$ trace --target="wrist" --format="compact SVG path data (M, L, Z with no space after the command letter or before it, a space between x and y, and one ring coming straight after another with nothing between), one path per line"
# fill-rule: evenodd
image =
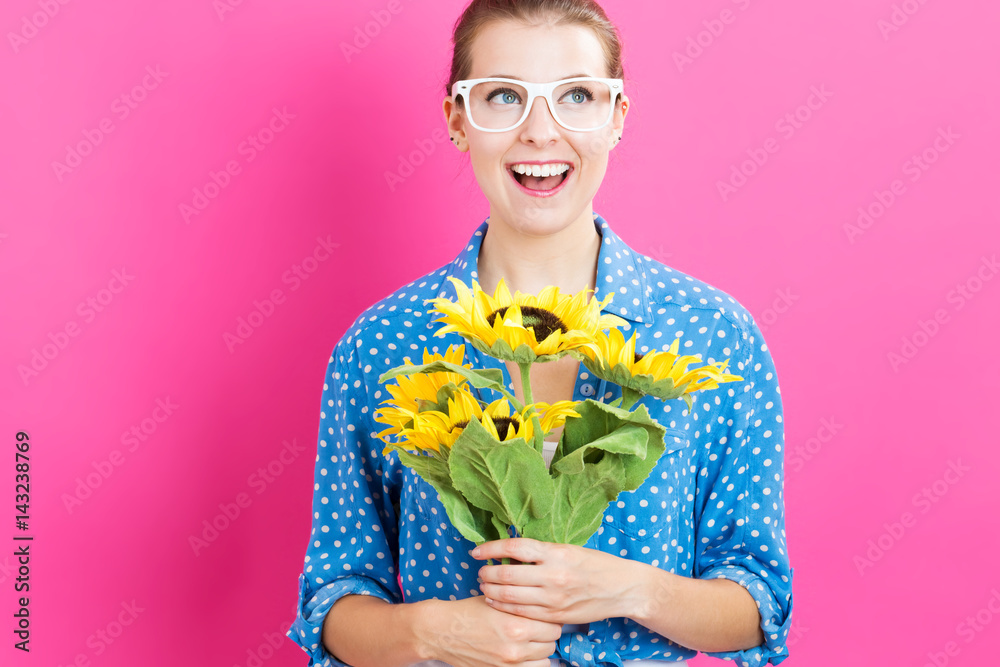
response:
M432 643L434 628L432 619L437 618L437 613L434 608L439 601L434 598L400 605L401 626L406 628L406 637L408 645L412 647L412 652L416 659L414 662L438 659L436 648Z
M652 619L660 618L673 604L672 599L675 595L677 575L639 561L630 561L634 567L634 572L629 578L629 586L622 598L622 603L627 606L620 615L631 619L647 627Z

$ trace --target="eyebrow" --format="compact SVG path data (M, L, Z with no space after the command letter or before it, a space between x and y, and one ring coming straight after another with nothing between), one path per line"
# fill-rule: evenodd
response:
M561 80L573 78L586 77L594 78L593 75L583 73L564 76L555 80ZM505 74L494 74L487 78L502 78L513 79L523 81L521 78L513 75Z

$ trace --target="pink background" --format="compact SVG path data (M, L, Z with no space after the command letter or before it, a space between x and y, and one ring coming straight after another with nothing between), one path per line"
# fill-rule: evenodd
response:
M297 580L310 528L310 502L321 389L329 351L356 316L380 297L450 260L489 211L466 160L439 130L451 28L464 3L402 0L395 15L382 0L243 2L221 14L211 0L151 3L8 0L0 13L0 281L0 432L3 442L4 545L13 545L13 435L23 429L31 435L31 654L12 650L13 546L0 547L0 655L7 664L69 665L81 654L94 665L247 665L271 632L282 644L265 665L303 665L307 656L281 634L293 618ZM731 293L755 314L774 356L785 397L788 548L796 574L790 666L990 664L1000 646L1000 583L997 560L997 331L1000 284L986 260L998 253L998 4L989 2L729 0L675 3L608 0L604 6L623 31L631 114L594 207L631 246ZM189 541L226 506L243 501L240 515L196 553ZM243 342L225 339L275 289L282 299ZM180 212L229 162L234 174L189 221ZM341 47L372 21L372 11L392 18L349 62ZM66 173L52 167L103 124L99 144ZM140 610L110 645L98 637L134 602ZM86 499L66 508L81 479L112 466ZM863 229L844 230L879 197L892 204ZM752 174L724 197L717 184L736 168ZM915 172L912 157L926 151L933 164ZM306 449L279 462L285 440ZM252 153L245 142L258 132L267 144ZM21 378L37 350L41 371ZM798 128L779 121L799 109ZM319 237L338 247L316 253ZM390 189L386 172L405 175ZM697 55L678 66L674 52ZM123 438L135 425L145 440Z

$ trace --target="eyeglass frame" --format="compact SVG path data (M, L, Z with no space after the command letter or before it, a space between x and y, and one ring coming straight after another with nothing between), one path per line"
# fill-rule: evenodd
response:
M472 116L471 110L467 109L469 121L476 129L486 132L506 132L517 128L528 118L536 97L542 97L546 100L550 114L559 125L568 130L578 132L586 132L595 131L606 127L613 117L619 95L623 95L623 79L592 77L575 77L547 83L536 83L501 77L487 77L456 81L452 88L452 96L456 101L460 95L466 106L469 106L468 94L476 84L490 81L517 85L525 89L528 94L528 100L524 113L518 122L508 128L500 129L486 128L477 124ZM586 129L572 128L562 122L554 111L555 104L551 95L557 87L574 81L595 81L607 84L611 91L613 101L610 107L608 117L602 124L594 128Z

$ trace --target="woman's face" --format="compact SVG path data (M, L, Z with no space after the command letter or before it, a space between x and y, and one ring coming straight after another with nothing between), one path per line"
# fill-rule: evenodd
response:
M505 132L482 132L471 125L450 96L443 102L450 133L461 151L470 151L470 160L479 185L490 203L490 218L501 221L529 236L545 236L559 231L592 211L592 201L605 175L609 153L621 131L625 113L619 100L610 124L596 131L582 132L568 130L556 122L543 98L536 98L528 116L520 126ZM580 75L609 78L600 40L590 28L576 25L526 25L518 22L498 21L486 25L474 42L470 79L503 76L540 84ZM511 167L517 163L562 161L570 166L565 180L554 194L542 197L530 194L520 185ZM528 183L535 188L546 184Z

